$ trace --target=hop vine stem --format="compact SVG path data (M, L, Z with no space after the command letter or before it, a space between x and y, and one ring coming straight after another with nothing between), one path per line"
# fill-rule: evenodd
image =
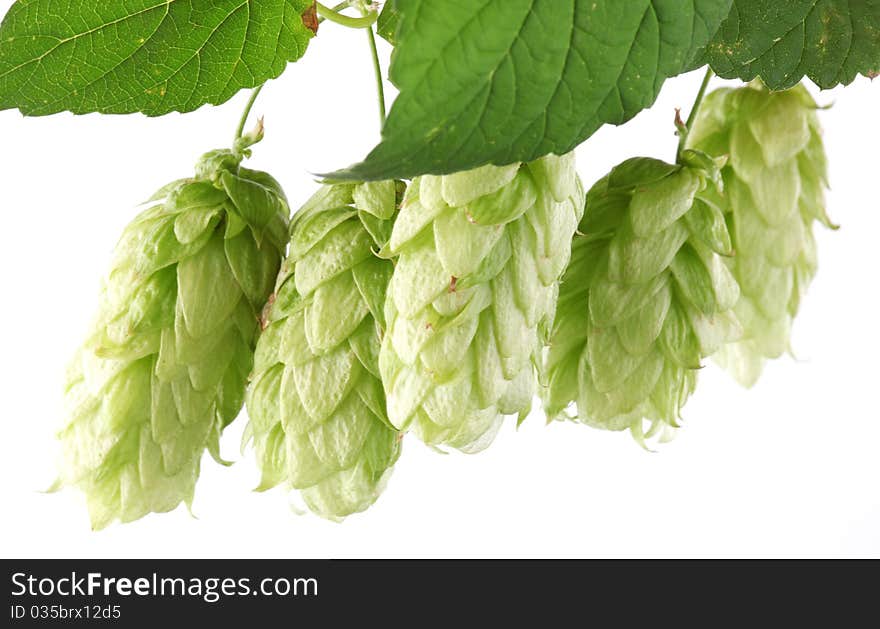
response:
M339 12L347 8L351 5L351 0L346 0L332 7L333 12ZM317 20L318 24L324 23L325 18L319 15ZM317 6L316 9L317 12Z
M316 2L316 7L318 15L322 18L349 28L369 28L375 23L378 18L378 11L368 11L361 17L354 17L345 15L339 12L342 9L352 5L351 0L332 8Z
M265 84L262 84L253 90L249 99L245 106L238 126L236 130L235 139L237 142L242 136L249 116L256 100L263 88Z
M687 120L682 127L680 123L680 118L676 118L679 129L679 142L677 152L677 157L679 157L684 149L686 144L688 135L695 121L699 111L700 106L705 95L709 84L715 73L708 67L703 79L694 102L690 110Z
M372 60L376 83L378 107L380 123L380 129L384 126L386 118L386 106L384 90L384 83L381 65L379 58L375 36L372 27L367 29L367 36L371 52Z
M330 8L316 1L316 7L319 17L317 22L321 23L326 20L352 28L365 28L371 53L372 61L376 82L380 128L384 126L386 117L386 105L384 89L384 82L373 26L378 18L378 12L369 8L370 4L361 0L346 0ZM344 15L340 12L350 7L360 7L362 18L355 18Z

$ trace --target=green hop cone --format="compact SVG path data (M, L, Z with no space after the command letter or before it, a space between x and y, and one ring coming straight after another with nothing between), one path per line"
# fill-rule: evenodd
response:
M63 456L59 485L76 485L85 492L94 529L104 527L115 519L132 521L152 512L170 511L182 502L191 503L203 453L206 449L219 461L219 433L239 414L253 357L260 310L271 292L283 255L288 206L278 183L267 174L242 168L239 164L249 152L247 147L263 137L261 127L236 143L235 149L210 152L200 160L194 178L177 181L159 191L148 208L127 226L115 250L111 268L104 285L93 332L70 365L65 398L68 418L60 434Z
M475 453L490 444L505 415L518 414L521 420L530 410L535 387L534 371L555 310L558 281L569 259L571 238L583 209L583 191L575 169L574 154L499 167L491 165L451 175L418 177L409 188L384 255L398 256L386 303L387 330L380 353L380 366L388 400L389 419L400 430L412 430L427 444L448 446Z
M813 227L816 220L832 228L824 207L824 190L827 185L826 159L816 112L817 105L802 85L783 92L772 92L757 83L738 89L720 89L710 94L704 102L689 138L690 145L715 155L730 155L724 170L725 194L716 200L726 213L735 255L728 264L741 289L741 297L735 308L744 330L742 339L721 349L716 358L742 385L751 386L758 380L767 358L777 358L789 349L791 326L803 296L816 272L817 256Z
M724 343L740 333L732 311L740 292L722 257L732 254L730 240L722 212L706 196L721 182L717 163L704 154L685 150L678 166L647 158L633 158L617 166L587 193L585 212L572 246L572 260L562 280L557 313L546 363L548 385L543 394L548 418L565 418L568 405L576 403L579 421L601 428L615 430L629 429L640 442L646 437L665 433L677 426L681 408L693 390L702 359L714 353ZM643 419L652 423L645 433Z
M379 348L384 327L383 304L394 264L374 254L388 240L403 185L388 181L375 183L324 185L296 215L291 225L290 250L279 277L275 297L265 311L263 332L258 342L252 383L246 400L250 421L244 439L253 440L262 475L261 490L285 483L299 491L309 508L322 517L335 520L366 509L378 498L400 453L400 434L388 424L378 364Z

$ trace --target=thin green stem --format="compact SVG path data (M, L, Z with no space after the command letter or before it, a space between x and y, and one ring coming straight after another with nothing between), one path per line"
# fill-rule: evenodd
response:
M380 128L384 126L386 118L386 106L384 90L384 84L381 65L379 59L376 41L372 26L366 30L370 47L376 83L378 106L380 122Z
M686 145L688 135L690 132L698 114L700 106L707 90L709 84L714 74L711 68L707 68L706 72L686 122L682 124L679 117L677 123L679 135L679 142L677 154L680 156Z
M318 15L332 22L351 28L369 28L375 23L378 18L378 11L371 11L362 17L354 17L345 15L334 9L326 6L316 1L316 6Z
M253 106L265 84L264 83L254 89L245 107L235 134L235 141L239 140L242 136Z
M353 0L345 0L332 7L333 12L340 12L349 7ZM318 17L318 22L319 24L325 21L325 17Z

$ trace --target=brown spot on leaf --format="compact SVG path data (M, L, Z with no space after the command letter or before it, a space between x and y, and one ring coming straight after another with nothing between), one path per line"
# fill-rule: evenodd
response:
M315 34L317 34L319 25L317 11L317 4L313 3L302 15L302 20L305 26Z
M458 278L454 276L451 276L449 291L451 293L455 292L456 290Z

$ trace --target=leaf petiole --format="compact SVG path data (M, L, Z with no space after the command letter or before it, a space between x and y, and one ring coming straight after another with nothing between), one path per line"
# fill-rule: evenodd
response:
M361 17L355 17L344 15L334 8L328 7L316 1L317 12L320 17L349 28L368 28L372 26L378 18L378 12L374 10ZM343 3L347 6L351 3Z
M377 95L380 123L380 128L384 126L386 118L386 108L383 78L381 66L379 59L376 41L372 26L366 30L371 53L376 82Z
M339 12L351 6L353 0L345 0L332 7L332 11ZM325 18L319 16L317 20L319 24L325 21Z
M265 85L265 83L258 86L253 90L249 99L245 106L238 126L236 132L234 140L237 142L243 135L247 120L255 102L261 91Z
M682 124L678 110L676 113L676 125L678 129L679 141L677 152L677 158L680 156L686 145L688 135L696 119L699 109L708 87L709 83L714 75L712 69L707 67L707 69L702 82L690 111L686 122Z

